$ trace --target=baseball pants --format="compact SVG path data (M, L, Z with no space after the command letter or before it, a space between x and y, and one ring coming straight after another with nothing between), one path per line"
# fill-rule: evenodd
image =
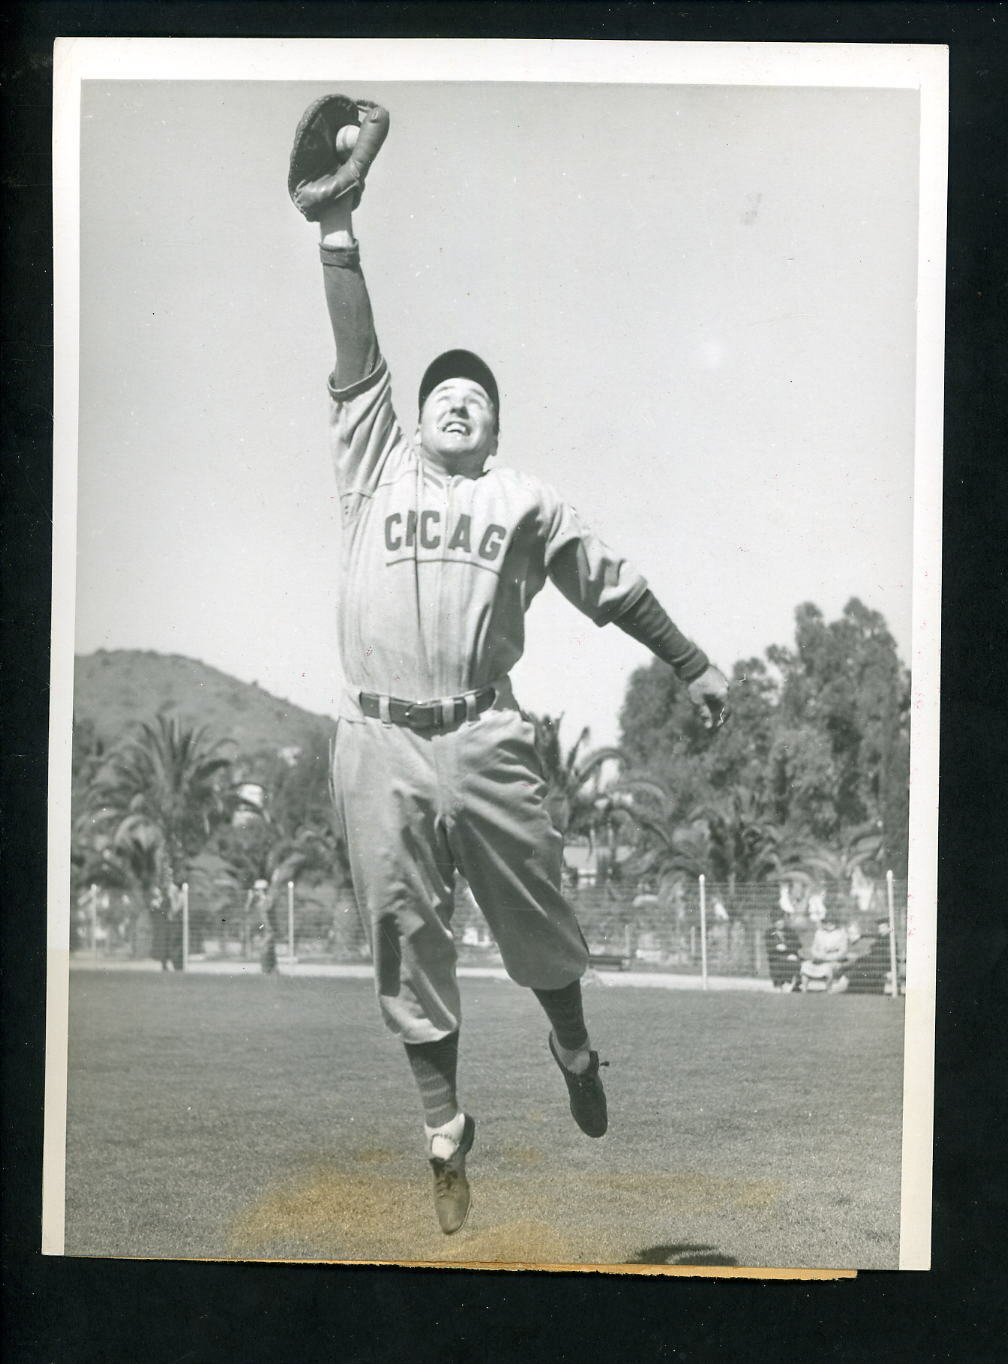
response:
M377 996L386 1025L405 1043L432 1042L459 1029L461 1013L451 921L456 870L466 878L496 941L509 976L519 985L540 989L559 989L580 978L588 964L588 951L572 909L560 892L562 841L545 808L546 785L533 741L534 731L517 710L499 706L444 732L416 732L368 718L339 720L333 758L334 797L346 840L355 897L371 943Z

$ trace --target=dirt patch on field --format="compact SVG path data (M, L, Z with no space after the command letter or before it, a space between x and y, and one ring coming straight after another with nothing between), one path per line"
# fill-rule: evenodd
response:
M357 1169L351 1174L335 1169L317 1169L267 1192L232 1224L228 1238L230 1254L242 1258L281 1258L459 1264L539 1265L615 1264L634 1262L652 1227L656 1233L701 1210L759 1210L772 1206L781 1188L770 1181L719 1179L692 1172L657 1174L618 1172L587 1176L567 1171L542 1179L543 1153L531 1147L506 1153L510 1172L505 1176L470 1171L474 1203L465 1229L450 1238L439 1233L434 1219L429 1176L418 1167L415 1174L403 1174L399 1158L374 1150L355 1158ZM631 1243L619 1229L629 1213L640 1234ZM536 1215L556 1208L559 1203L569 1214L559 1219ZM620 1207L621 1218L612 1219L612 1208Z

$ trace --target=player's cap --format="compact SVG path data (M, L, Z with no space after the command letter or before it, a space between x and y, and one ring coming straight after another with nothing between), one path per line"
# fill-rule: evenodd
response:
M463 349L452 349L437 356L427 368L420 383L418 397L418 409L422 410L425 401L434 388L449 379L464 378L474 381L484 388L493 403L495 415L495 430L499 425L499 395L496 380L488 365L476 353Z

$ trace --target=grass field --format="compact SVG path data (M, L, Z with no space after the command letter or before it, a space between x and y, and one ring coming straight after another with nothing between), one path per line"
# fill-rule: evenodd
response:
M546 1027L533 996L508 982L465 978L461 1098L477 1119L476 1143L468 1163L474 1206L465 1230L448 1239L435 1226L417 1100L401 1048L381 1027L369 981L133 974L108 971L71 976L68 1093L66 1252L80 1255L551 1264L692 1264L827 1267L896 1267L898 1253L903 1004L876 997L680 992L649 988L586 988L586 1007L596 1044L608 1060L609 1135L594 1142L573 1126L561 1077L546 1050Z

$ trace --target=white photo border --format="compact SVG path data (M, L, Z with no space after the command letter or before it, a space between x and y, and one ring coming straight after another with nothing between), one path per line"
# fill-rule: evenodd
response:
M53 591L49 775L48 929L42 1251L53 1256L64 1252L69 953L69 841L77 493L77 421L79 390L80 165L81 84L86 80L328 81L342 68L360 81L527 81L906 89L919 92L920 150L914 493L911 778L901 1210L899 1266L902 1270L930 1268L935 999L944 331L948 117L948 48L936 45L455 39L222 39L60 38L55 43L53 99L54 356Z

